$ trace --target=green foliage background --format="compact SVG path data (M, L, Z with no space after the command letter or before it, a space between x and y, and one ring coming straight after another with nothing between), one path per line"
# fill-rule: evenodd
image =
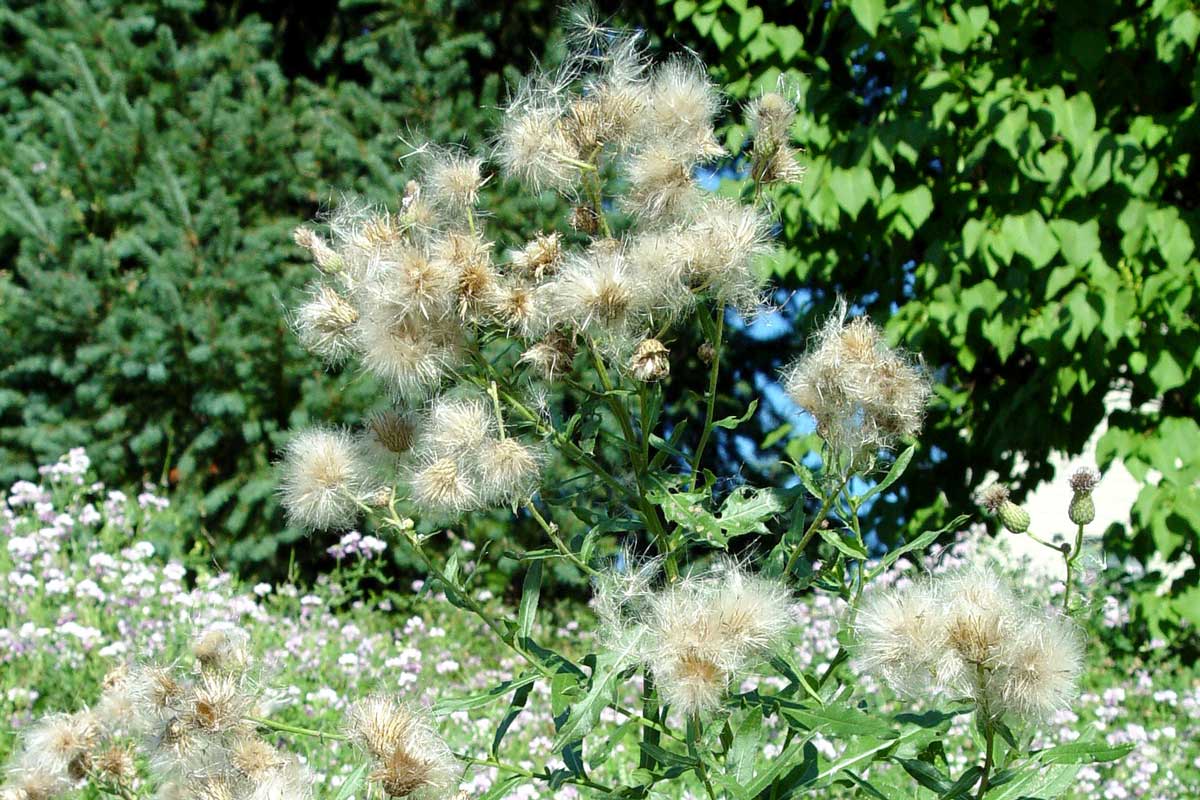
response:
M802 347L804 333L842 291L887 325L891 336L923 354L941 384L926 440L902 495L871 510L882 541L939 524L972 504L970 495L988 469L1007 476L1020 454L1029 464L1019 490L1048 477L1050 451L1077 452L1102 421L1101 466L1119 458L1144 482L1129 531L1111 530L1107 546L1120 556L1200 557L1197 281L1197 45L1200 17L1187 2L780 2L677 0L622 16L699 51L739 101L787 77L803 101L794 134L807 151L809 175L797 192L779 198L787 255L776 263L779 280L812 300L784 306L791 332L770 346L736 334L723 412L740 415L765 376ZM108 483L165 479L204 522L204 547L245 570L263 569L298 536L279 524L269 463L286 430L314 420L351 422L378 397L373 387L349 374L324 375L298 348L282 317L309 273L289 238L291 228L328 204L336 187L387 203L402 190L399 133L481 146L506 85L546 53L557 11L550 3L346 2L340 5L76 2L12 3L0 10L0 396L0 481L10 482L74 445L86 444ZM1164 597L1143 591L1142 614L1158 633L1200 616L1195 567ZM554 207L490 199L501 240L532 230ZM802 457L810 444L762 413L755 417L767 453ZM769 457L746 465L745 479L766 485L784 475ZM695 383L695 358L678 365L677 384ZM711 450L727 466L738 454L727 439ZM1112 410L1103 399L1118 389L1131 410Z
M557 10L535 2L507 11L464 2L347 3L342 10L264 4L252 15L201 2L135 4L115 2L19 3L0 9L0 115L4 156L0 173L0 322L0 478L6 485L73 446L85 445L110 485L162 479L198 514L214 553L238 566L260 565L299 532L284 530L275 500L271 457L288 429L314 421L351 422L379 396L374 387L352 375L325 375L289 333L283 311L297 301L310 268L291 241L291 229L329 205L336 191L354 192L374 202L395 202L403 188L400 135L479 144L508 83L534 63L530 44L546 40ZM536 224L541 210L507 202L496 213L499 233Z

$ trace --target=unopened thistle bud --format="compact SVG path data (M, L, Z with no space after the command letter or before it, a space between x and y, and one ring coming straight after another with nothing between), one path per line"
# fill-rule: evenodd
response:
M654 382L666 378L670 373L669 351L658 339L650 338L642 341L637 347L630 361L630 371L635 379L644 382Z
M296 244L309 251L318 269L327 274L333 274L338 272L344 267L344 262L341 256L329 246L321 236L308 228L302 226L295 229L293 233L293 239Z
M1080 468L1071 475L1069 483L1073 493L1069 508L1069 518L1075 525L1087 525L1095 520L1095 507L1092 495L1094 489L1099 481L1099 475L1096 471L1089 468Z
M1006 529L1013 533L1021 534L1027 531L1031 522L1030 515L1023 509L1011 501L1009 490L1001 484L993 484L981 492L979 498L980 505L988 512L995 515Z
M711 365L716 355L715 346L710 342L706 341L700 345L697 354L703 364Z
M1029 528L1031 521L1029 513L1015 503L1009 502L1001 506L997 516L1006 529L1013 533L1025 533Z

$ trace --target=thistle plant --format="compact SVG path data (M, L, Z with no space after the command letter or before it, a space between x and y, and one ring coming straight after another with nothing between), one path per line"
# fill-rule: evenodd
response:
M300 341L325 364L356 370L378 382L385 405L356 430L316 428L295 433L281 460L281 495L291 521L320 534L350 529L362 520L408 547L445 600L473 614L526 668L487 692L417 709L399 695L368 696L349 711L346 731L325 733L275 724L244 687L238 650L216 641L198 651L199 684L160 684L140 670L138 703L159 702L157 742L181 743L156 761L171 787L184 775L203 796L255 797L268 793L256 776L226 768L238 744L258 726L295 736L349 737L359 748L370 794L428 800L452 796L465 772L483 765L504 775L493 796L525 782L607 796L789 797L847 786L874 797L913 796L895 782L912 776L926 796L987 796L1000 786L1042 796L1060 789L1091 751L1032 751L1032 726L1072 701L1084 643L1069 620L1018 598L986 565L910 586L872 587L905 553L919 554L961 519L879 554L862 525L863 505L899 481L915 451L932 383L920 361L889 345L880 329L840 301L799 358L781 373L787 394L814 418L823 444L818 472L795 463L796 487L724 489L703 465L714 428L734 428L740 420L714 418L728 315L753 312L763 302L775 191L804 173L789 137L797 99L785 86L770 89L743 110L750 139L728 152L714 130L727 105L700 62L684 54L653 64L639 34L606 28L581 15L560 69L530 77L514 89L489 153L425 144L404 160L415 172L396 208L373 208L348 200L331 214L327 230L299 228L294 240L311 255L316 273L307 301L290 315ZM543 532L544 547L512 554L524 567L519 605L509 616L485 609L456 559L439 556L437 533L475 511L502 507ZM537 637L545 562L567 562L591 579L599 648L583 657L544 648ZM570 209L557 226L503 252L491 237L481 189L490 181L511 192L557 193ZM828 593L846 607L841 650L826 663L803 671L791 661L794 601L804 591ZM699 327L707 371L702 420L666 420L662 385L684 354L672 349L687 326ZM532 697L552 705L557 729L552 758L529 768L525 755L505 753L504 735ZM437 733L449 711L494 707L494 733L473 752L451 753ZM980 762L959 775L948 775L942 736L960 714L975 715ZM883 714L859 678L874 674L903 696L939 704L924 713ZM739 200L703 191L697 170L719 164L742 174ZM44 800L29 770L12 774L21 800ZM622 721L606 743L592 736L602 714ZM288 796L312 792L284 761ZM214 693L203 715L181 711L202 690ZM583 401L572 414L559 402L567 392ZM639 700L631 706L619 690L632 682ZM817 738L837 742L832 754L815 748Z

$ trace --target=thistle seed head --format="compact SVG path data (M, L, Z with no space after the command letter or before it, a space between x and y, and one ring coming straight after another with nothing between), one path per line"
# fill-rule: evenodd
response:
M356 499L363 489L364 471L352 437L343 431L330 429L313 429L296 434L286 446L281 466L282 478L280 490L283 504L291 522L311 530L339 529L351 526L357 518L358 508Z

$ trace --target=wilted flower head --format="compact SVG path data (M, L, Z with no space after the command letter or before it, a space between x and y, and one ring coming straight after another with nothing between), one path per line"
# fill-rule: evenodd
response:
M664 379L670 373L669 351L663 343L657 339L649 338L639 343L631 359L629 367L631 375L637 380L644 382L652 382Z
M522 354L519 362L530 364L545 380L555 380L570 371L576 352L575 346L570 336L559 332L551 332L545 339L533 345Z
M890 447L899 439L916 435L920 429L930 388L928 379L923 370L886 345L879 330L866 318L846 319L847 309L844 300L839 300L832 315L815 336L806 353L784 372L785 388L792 399L815 417L819 434L833 447L853 454L870 456L878 449Z
M358 514L357 498L364 488L363 468L351 436L343 431L327 429L311 429L294 436L286 447L282 467L281 495L290 521L303 527L315 530L347 527L353 524Z
M456 786L460 769L447 745L424 716L411 707L389 696L376 695L357 702L351 709L347 719L348 734L372 757L375 767L371 775L389 797L417 800L441 800L449 795Z
M199 668L204 671L238 674L244 672L250 660L249 635L246 631L227 624L210 626L199 633L193 640L192 650Z

